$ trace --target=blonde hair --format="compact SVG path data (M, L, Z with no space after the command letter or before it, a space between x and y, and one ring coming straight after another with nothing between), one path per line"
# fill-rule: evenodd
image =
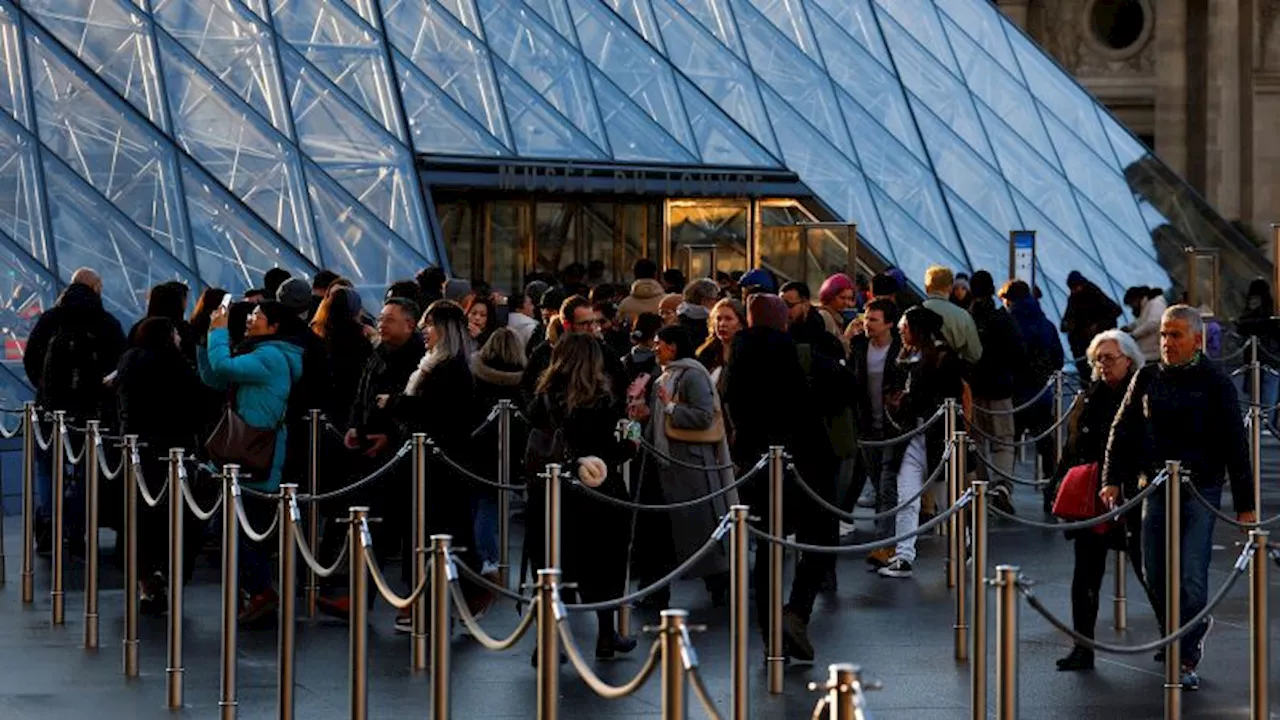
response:
M554 391L562 382L565 395L564 401L568 410L590 405L600 398L609 396L609 380L604 369L604 356L599 342L591 334L571 333L564 336L563 340L555 345L549 366L540 377L536 389L537 394L545 394Z
M495 330L479 351L479 356L482 361L499 363L512 367L526 367L526 357L517 335L509 327L502 327Z
M926 293L949 293L954 284L954 274L952 270L945 266L937 265L933 265L927 268L924 278L924 284Z
M547 324L545 336L548 343L554 347L558 342L563 332L563 322L560 316L554 316Z

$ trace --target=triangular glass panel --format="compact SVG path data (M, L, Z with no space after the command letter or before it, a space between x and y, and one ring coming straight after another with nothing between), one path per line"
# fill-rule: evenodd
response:
M1009 73L1021 82L1019 67L1012 53L1004 30L1003 19L992 3L978 2L971 0L935 0L936 4L943 14L961 28L966 35L989 54ZM954 35L948 32L953 41Z
M1045 161L1012 131L984 107L980 106L984 123L993 129L992 136L1004 175L1010 187L1028 198L1086 253L1096 258L1096 254L1086 227L1081 218L1065 177Z
M410 61L394 50L396 69L399 77L401 96L415 150L419 153L470 156L501 156L510 154L506 148L476 123L474 119L458 106L451 97L427 78Z
M44 28L63 43L96 75L132 104L158 127L165 128L162 98L157 84L155 54L148 24L141 10L117 0L23 0L22 7L36 18Z
M878 15L883 19L886 15L890 15L926 50L945 68L955 75L959 74L933 2L915 2L905 3L892 0L875 0ZM896 56L896 50L890 42L891 48Z
M364 204L377 217L419 252L427 253L430 246L424 206L414 159L410 151L389 135L295 52L282 47L282 61L299 144L304 153Z
M648 0L606 0L617 14L624 18L631 27L646 41L660 52L665 52L664 46L656 17ZM595 2L588 2L589 5L595 5ZM575 15L579 12L575 9Z
M1118 166L1123 174L1129 166L1142 161L1151 151L1127 129L1107 113L1103 111L1098 113L1105 132L1110 140L1119 164Z
M895 59L899 77L904 86L910 91L912 104L925 104L985 159L992 161L991 151L982 126L974 110L973 102L967 89L895 21L886 14L881 14L883 32Z
M266 0L239 0L257 15L261 19L265 22L270 22L270 18Z
M752 4L784 35L820 67L824 66L823 57L808 21L807 14L802 0L751 0Z
M517 153L522 157L566 159L605 159L603 152L535 92L512 70L495 58L496 70L503 100L511 127Z
M1008 266L1008 242L1007 234L1002 234L991 227L981 215L965 202L952 189L946 188L945 193L946 199L972 269L986 269L996 278L1004 277Z
M389 40L429 78L447 93L484 128L508 147L513 147L489 55L484 44L438 4L427 4L414 0L383 0L384 29Z
M88 74L53 41L28 26L27 45L33 71L32 84L41 141L177 258L189 258L181 198L177 188L174 151L166 138Z
M608 131L614 159L624 161L648 161L664 163L697 164L698 160L650 118L599 71L591 68L591 78L596 95L605 111L603 122Z
M908 280L920 288L927 268L932 265L940 264L957 270L968 269L968 263L939 246L919 224L880 189L873 184L870 190L885 229L885 235L896 259L896 266L903 271Z
M245 209L243 205L207 174L199 171L191 161L183 161L182 166L183 185L192 223L197 272L208 286L224 288L236 295L258 285L266 271L273 267L282 267L297 275L311 275L310 265L296 250Z
M927 159L900 83L893 74L873 58L861 44L855 42L821 9L813 6L810 19L823 54L826 59L829 76L873 117L921 160ZM852 139L857 145L858 137L851 130Z
M771 153L776 154L778 146L751 69L722 46L703 28L685 12L672 4L674 0L654 0L653 4L668 51L668 57L675 66Z
M323 266L351 280L362 297L367 308L380 307L387 287L396 281L414 277L419 270L437 262L434 253L424 256L416 253L398 237L379 222L360 204L351 199L323 172L313 164L308 163L306 172L311 203L315 213L317 234L322 248Z
M942 182L973 208L1000 233L1022 228L1022 222L1010 197L1006 179L993 167L980 158L938 118L922 107L916 116L933 161L934 171Z
M1110 221L1131 237L1142 238L1147 234L1132 191L1112 165L1103 161L1072 132L1055 118L1045 112L1045 120L1070 183L1107 214Z
M271 6L275 31L353 100L371 117L393 136L404 141L398 111L390 85L390 74L381 37L346 4L337 0L272 0Z
M705 30L713 35L724 47L729 49L741 59L745 61L746 55L736 25L734 17L729 7L729 0L677 0L680 4Z
M0 166L0 230L25 251L44 264L50 265L46 228L43 223L40 208L44 196L40 189L37 172L37 141L8 117L0 116Z
M963 70L966 83L978 101L983 103L1010 126L1051 164L1056 164L1056 157L1032 97L1025 87L1011 75L1006 72L962 31L948 20L944 20L944 25L952 39L952 46ZM988 128L988 134L994 130Z
M704 165L718 166L779 167L780 163L690 82L679 75L677 80Z
M861 48L871 54L885 69L892 70L893 65L869 0L808 0L812 20L816 22L812 16L814 11L827 15L837 27L841 28L859 44ZM828 58L827 67L833 70L836 68L834 61ZM824 56L829 52L823 47Z
M846 94L840 92L851 134L858 138L857 147L861 169L869 181L877 185L954 255L964 257L964 251L955 233L935 175L930 169L918 160L881 127Z
M151 240L64 164L46 152L42 154L59 277L67 283L75 269L86 267L95 269L103 280L102 295L105 307L127 326L144 314L148 289L161 282L180 280L194 288L199 286L194 275L166 250Z
M511 4L506 0L480 0L479 5L489 47L494 54L522 76L528 84L597 145L608 152L607 139L592 92L585 61L580 54L533 12L526 7Z
M697 147L690 130L670 63L646 44L596 0L571 0L571 7L584 53L589 61L606 74L612 82L673 137L696 155ZM607 107L601 104L601 112L607 114Z
M762 15L745 0L735 0L734 5L749 57L756 74L827 138L834 145L847 155L852 156L853 151L830 80L819 66L793 45ZM775 127L775 135L785 132L786 128Z
M156 22L230 88L282 133L290 134L286 100L280 84L280 74L270 30L247 9L234 2L208 2L196 3L185 0L158 0L151 11Z
M166 88L170 94L175 138L184 150L287 240L313 261L318 257L306 210L306 198L296 149L274 130L270 124L214 78L176 42L161 35L159 44Z
M1024 77L1032 95L1047 107L1052 114L1073 129L1095 152L1104 157L1110 149L1110 145L1098 119L1094 101L1075 81L1070 74L1049 57L1016 28L1009 28L1008 35Z
M525 5L534 10L548 24L554 28L568 42L574 46L578 46L573 20L563 0L524 0Z
M1133 237L1112 223L1105 213L1077 193L1082 212L1099 249L1102 264L1114 281L1117 289L1121 293L1131 286L1169 287L1168 274L1157 261L1155 247L1149 234Z
M859 235L865 235L877 250L887 252L888 243L862 173L853 162L841 153L791 109L783 99L766 88L764 92L765 105L772 120L778 127L786 127L790 131L780 135L785 163L841 221L858 223Z
M482 26L474 0L438 0L439 4L443 6L465 27L478 38L483 36ZM408 0L414 3L418 0ZM384 14L386 11L384 2Z
M1067 274L1072 270L1077 270L1105 289L1109 282L1109 277L1098 260L1082 251L1075 239L1070 237L1039 209L1043 206L1024 196L1015 189L1012 194L1024 223L1024 228L1037 231L1036 253L1045 268L1054 272L1056 276L1042 279L1041 284L1064 285ZM1081 240L1089 242L1087 237Z
M11 10L6 3L0 3L0 72L0 106L25 127L30 128L27 103L27 90L24 82L25 72L21 37L15 14L17 10Z
M42 313L55 305L58 294L55 278L49 270L39 264L17 246L10 237L0 230L0 296L5 299L3 320L0 324L0 339L3 343L3 361L10 364L20 361L24 353L29 335Z

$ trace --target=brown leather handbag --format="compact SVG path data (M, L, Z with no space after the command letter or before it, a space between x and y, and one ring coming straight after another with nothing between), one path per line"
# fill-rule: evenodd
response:
M205 442L205 449L210 459L220 467L227 464L236 464L245 472L265 480L273 465L278 432L284 424L284 416L274 428L261 429L250 426L236 411L233 391L218 424Z
M721 406L718 401L715 407L712 424L707 428L703 429L680 428L673 425L672 416L667 414L665 420L665 431L669 441L710 444L722 442L726 438L724 420ZM678 395L674 400L678 405L680 400Z

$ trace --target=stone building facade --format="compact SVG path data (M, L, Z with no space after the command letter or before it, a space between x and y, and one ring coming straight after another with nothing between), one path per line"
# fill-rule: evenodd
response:
M1280 0L995 0L1005 14L1022 27L1141 138L1175 171L1191 183L1224 217L1250 227L1258 238L1270 237L1269 224L1280 219Z

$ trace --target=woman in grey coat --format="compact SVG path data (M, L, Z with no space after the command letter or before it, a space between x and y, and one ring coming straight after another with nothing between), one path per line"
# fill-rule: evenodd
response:
M730 463L720 399L708 371L696 360L693 340L686 329L671 325L658 332L657 357L663 372L653 384L649 400L648 440L658 451L651 461L657 463L657 475L664 502L675 503L705 496L732 483L734 479L732 470L700 470L694 468L726 466ZM705 502L669 513L675 565L682 563L704 545L730 507L738 501L735 490ZM728 599L728 547L722 542L692 567L687 576L703 578L715 604L720 605ZM688 432L704 436L694 442L687 437Z

